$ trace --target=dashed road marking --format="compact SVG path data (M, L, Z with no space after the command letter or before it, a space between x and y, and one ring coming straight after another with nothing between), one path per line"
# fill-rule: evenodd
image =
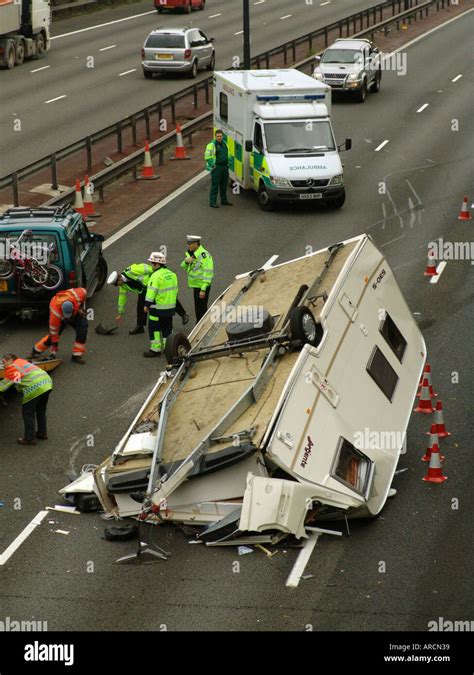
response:
M375 148L375 152L377 152L379 151L389 143L389 141L390 140L386 139L380 145Z
M62 95L57 97L56 97L52 99L45 101L46 105L47 104L57 101L66 97L68 95Z

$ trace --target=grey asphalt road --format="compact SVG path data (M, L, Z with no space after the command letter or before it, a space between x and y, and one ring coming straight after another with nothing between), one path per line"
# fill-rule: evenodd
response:
M226 287L234 274L258 267L274 253L286 260L367 231L385 253L424 332L436 387L444 404L446 422L453 435L444 441L446 482L441 486L423 484L427 420L415 414L409 427L407 455L402 455L394 485L399 491L376 521L351 523L351 537L320 539L306 570L312 576L291 593L283 586L297 553L289 548L268 559L258 551L239 558L235 549L216 550L189 545L185 534L173 527L153 531L158 542L173 553L169 561L147 566L117 566L113 561L132 550L130 543L112 543L102 540L103 522L98 514L68 515L55 513L34 531L0 571L0 613L13 619L47 621L49 630L297 630L427 630L428 622L442 617L452 620L471 620L474 597L469 571L474 565L472 529L473 498L472 425L472 328L474 321L472 266L470 261L449 261L437 285L431 285L424 276L428 242L441 237L446 241L471 241L472 223L456 220L464 193L473 196L472 75L470 45L474 22L474 11L408 48L408 74L384 73L381 93L369 96L364 106L342 101L334 105L334 120L337 137L353 136L354 146L346 160L348 200L340 212L304 207L269 213L260 212L253 194L234 195L234 209L208 211L207 180L203 180L107 249L109 266L119 268L166 243L171 267L178 268L186 232L201 233L216 261L215 295ZM86 367L75 366L67 361L72 334L61 339L61 352L67 359L54 376L55 387L50 402L50 441L35 448L21 448L14 443L22 424L18 401L12 399L8 408L0 410L1 439L0 512L0 551L4 550L43 507L60 502L56 491L66 483L65 472L98 462L116 446L155 380L162 363L145 361L140 354L147 345L143 336L127 336L124 330L133 325L133 310L129 308L126 325L119 336L103 339L91 333ZM11 321L2 327L1 350L25 352L45 328L41 325L19 327ZM106 287L92 302L97 321L114 318L116 294ZM190 293L183 289L182 300L190 309ZM387 194L378 192L381 180L386 182ZM389 141L380 151L375 150L385 140ZM453 57L439 60L439 53Z
M242 57L242 35L237 34L242 28L242 3L237 0L209 0L204 11L195 11L189 16L168 13L158 16L150 0L133 6L120 7L86 16L60 21L54 27L51 51L40 61L29 61L11 71L0 71L0 85L2 92L2 115L0 121L0 176L20 168L111 124L164 97L189 85L190 80L185 77L144 80L141 68L140 51L148 33L158 25L168 27L193 24L216 38L217 68L229 68L235 56ZM373 0L332 0L328 5L319 0L311 4L287 0L257 0L251 4L252 53L258 53L308 32L311 28L326 24L374 4Z

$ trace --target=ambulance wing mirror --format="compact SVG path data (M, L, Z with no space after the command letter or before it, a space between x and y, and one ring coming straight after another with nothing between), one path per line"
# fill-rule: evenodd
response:
M346 138L344 143L338 146L338 151L347 151L351 149L352 147L352 139L348 138Z
M248 152L252 152L253 148L253 144L252 140L246 140L245 143L245 151Z

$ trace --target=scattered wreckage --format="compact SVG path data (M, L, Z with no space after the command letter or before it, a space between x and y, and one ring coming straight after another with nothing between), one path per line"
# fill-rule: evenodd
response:
M117 518L133 517L149 523L173 522L198 528L197 538L208 545L273 544L288 535L303 541L322 531L313 525L323 519L376 516L384 506L390 490L426 357L425 343L387 261L368 235L361 235L312 254L274 266L276 255L259 269L238 276L187 337L179 333L170 335L166 349L168 363L136 418L109 458L60 491L87 511L89 500L98 501L107 515ZM390 429L395 440L392 446L355 442L364 430L383 434Z

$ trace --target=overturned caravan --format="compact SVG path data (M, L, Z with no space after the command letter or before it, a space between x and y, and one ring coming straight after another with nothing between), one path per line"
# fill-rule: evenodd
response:
M208 544L274 540L286 534L305 539L313 522L325 517L377 515L385 504L403 444L426 355L424 341L388 263L369 236L361 235L304 257L274 266L275 256L260 269L238 276L208 311L189 336L174 334L168 339L167 354L170 365L161 374L150 395L112 455L93 471L60 491L67 496L94 491L106 513L119 517L133 516L151 522L171 521L200 526L199 536Z

